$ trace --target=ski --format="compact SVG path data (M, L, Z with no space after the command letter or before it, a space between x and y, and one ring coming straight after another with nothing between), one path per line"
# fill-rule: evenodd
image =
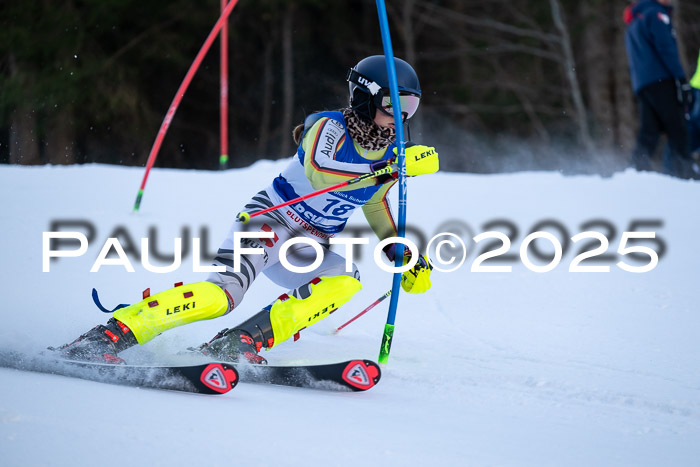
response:
M101 363L65 360L44 355L34 356L23 355L15 352L0 352L0 367L72 377L104 383L136 387L215 395L226 393L235 387L239 381L238 372L232 365L218 362L184 366L157 366Z
M240 376L241 382L259 383L288 386L326 390L365 391L375 386L381 378L381 370L377 363L369 360L352 360L344 362L314 365L279 366L269 365L245 364L240 363L234 365Z
M97 382L153 389L158 389L207 394L223 394L231 390L241 381L247 383L267 384L334 391L365 391L375 386L381 378L381 371L378 364L369 360L352 360L334 363L310 365L266 365L214 362L191 365L173 366L115 364L64 360L54 356L40 355L27 355L16 352L0 351L0 367L79 378Z

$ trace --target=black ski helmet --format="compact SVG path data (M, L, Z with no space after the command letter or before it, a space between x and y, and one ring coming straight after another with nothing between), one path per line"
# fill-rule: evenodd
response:
M390 103L390 87L385 59L385 55L377 55L364 58L349 70L347 77L349 84L350 106L360 116L368 120L373 120L377 110L387 106L382 105L383 100ZM416 111L421 93L420 84L416 73L412 66L402 59L394 57L394 62L396 71L398 87L400 96L413 96L413 102L407 103L408 113L402 104L402 113L406 114L405 119L410 118Z

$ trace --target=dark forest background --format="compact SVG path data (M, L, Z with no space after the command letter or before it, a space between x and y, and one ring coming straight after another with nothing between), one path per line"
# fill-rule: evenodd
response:
M490 172L536 169L557 170L567 173L609 173L624 168L634 140L637 118L624 46L623 0L405 0L387 2L395 54L412 63L420 76L423 92L422 106L411 125L411 139L439 148L442 168L455 171ZM144 166L166 112L189 67L220 14L220 0L88 0L78 1L27 0L2 2L0 9L0 162L18 164L68 164L93 162ZM242 167L261 159L287 158L294 150L290 130L311 111L338 108L347 104L346 70L364 56L383 53L374 0L325 1L319 0L240 0L229 19L229 167ZM219 164L219 44L217 40L198 71L173 120L156 165L162 167L217 169ZM686 73L694 72L700 46L700 1L677 0L673 17Z

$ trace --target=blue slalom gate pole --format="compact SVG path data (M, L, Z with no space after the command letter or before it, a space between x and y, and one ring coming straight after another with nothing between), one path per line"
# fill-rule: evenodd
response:
M384 0L376 0L382 41L390 86L391 98L395 122L396 138L398 153L399 208L398 213L398 237L405 238L406 209L407 205L406 200L407 191L405 157L405 144L403 132L403 121L400 103L396 71L386 9ZM392 290L389 310L382 340L378 361L383 364L387 364L393 337L402 273L393 274ZM397 243L395 264L396 268L403 266L403 257L404 247L403 243Z

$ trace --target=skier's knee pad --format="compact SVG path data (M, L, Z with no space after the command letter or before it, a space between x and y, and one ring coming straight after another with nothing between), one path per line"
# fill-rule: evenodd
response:
M349 276L342 275L338 276L316 278L305 286L296 290L299 296L282 295L270 308L270 320L274 338L272 347L290 338L303 329L312 325L324 318L351 299L362 287L358 280Z
M113 312L114 317L128 326L133 332L140 345L149 341L159 334L175 327L197 321L211 319L224 315L230 310L230 304L226 294L219 286L209 282L200 282L186 285L182 285L148 297L137 303Z

